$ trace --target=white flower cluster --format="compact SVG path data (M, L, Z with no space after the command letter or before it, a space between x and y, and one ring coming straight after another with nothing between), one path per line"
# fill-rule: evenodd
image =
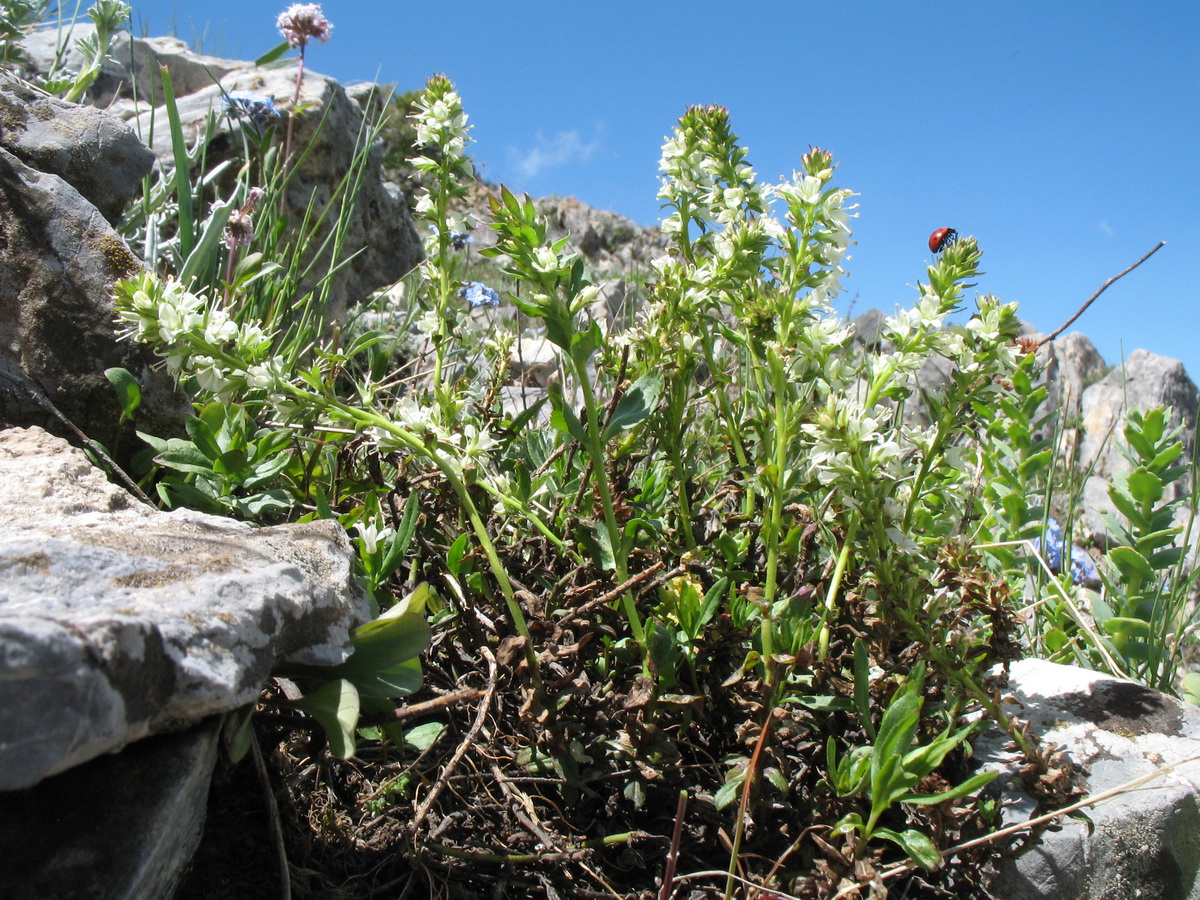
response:
M744 220L748 213L760 213L766 210L770 189L756 183L754 169L742 159L746 152L736 146L736 137L728 131L728 113L721 107L692 108L685 115L671 137L663 145L660 161L661 185L658 196L673 211L663 221L661 227L665 233L678 233L685 227L685 218L725 226Z
M415 167L430 174L436 182L435 188L421 188L416 195L415 213L429 223L429 228L423 239L425 258L420 267L427 280L437 281L440 254L450 244L464 247L477 223L470 211L448 209L448 200L465 197L465 185L471 178L474 169L466 151L471 127L459 96L446 76L436 75L430 78L411 115L421 153L411 161Z
M223 307L188 289L176 279L162 280L151 272L145 272L115 286L114 301L118 317L123 326L122 337L150 345L164 361L168 371L177 379L193 376L201 389L225 401L246 390L273 390L283 378L281 361L270 357L271 339L257 323L239 323L231 319Z

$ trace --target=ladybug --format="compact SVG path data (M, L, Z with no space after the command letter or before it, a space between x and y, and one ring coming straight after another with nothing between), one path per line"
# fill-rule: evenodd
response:
M937 229L930 235L928 243L929 248L932 253L939 253L947 246L957 240L958 234L956 230L948 227L942 227Z

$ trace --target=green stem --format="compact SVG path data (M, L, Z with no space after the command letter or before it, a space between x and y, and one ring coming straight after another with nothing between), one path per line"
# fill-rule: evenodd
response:
M833 612L842 581L846 570L859 525L857 514L852 512L850 516L848 527L832 578L822 611L818 645L818 659L822 661L827 660L831 630L829 622Z
M627 562L623 548L623 538L617 522L611 492L607 478L606 456L600 428L599 409L595 399L585 360L576 359L574 355L569 354L584 397L590 453L592 460L593 478L601 500L605 526L608 536L618 583L628 580ZM635 640L645 656L645 668L649 668L649 650L644 629L631 591L622 595L622 603Z
M761 645L767 687L771 686L774 627L771 611L778 589L778 570L780 562L780 538L789 434L785 392L786 388L782 364L777 360L772 360L772 375L774 402L774 440L772 464L772 474L769 481L771 493L764 528L767 556L763 602L764 606L761 624Z

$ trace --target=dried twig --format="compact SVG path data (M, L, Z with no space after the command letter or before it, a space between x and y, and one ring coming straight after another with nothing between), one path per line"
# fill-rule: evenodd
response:
M497 764L489 758L490 768L501 790L510 801L514 815L548 850L559 850L559 843L547 833L541 823L536 819L536 811L531 799L523 792L511 784Z
M498 677L498 666L494 655L488 647L481 647L480 652L486 659L489 669L488 682L474 722L448 763L444 766L434 786L418 808L410 825L411 833L415 834L432 806L449 782L449 778L485 723L495 691Z
M688 796L686 791L680 790L670 847L667 855L661 891L659 895L659 900L668 900L673 892L673 887L678 860L683 823L686 811Z
M609 591L573 609L555 623L559 626L563 626L579 618L588 611L614 602L619 599L626 593L661 572L666 564L660 561L655 563L646 569L630 577L626 581ZM687 566L681 564L657 577L642 590L655 586L687 572Z
M1090 306L1108 287L1140 265L1165 245L1166 241L1160 241L1155 247L1136 262L1121 272L1110 278L1082 305L1080 309L1057 330L1037 343L1037 348L1053 341L1082 315Z
M359 724L365 726L375 726L387 724L426 714L457 703L477 699L484 693L477 688L465 688L425 701L411 704L377 715L361 717Z

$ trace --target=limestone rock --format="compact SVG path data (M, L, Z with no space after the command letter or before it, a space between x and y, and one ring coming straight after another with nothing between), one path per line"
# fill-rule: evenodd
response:
M264 528L188 511L161 512L135 501L92 468L83 453L37 429L0 431L0 728L0 790L19 789L143 737L254 701L274 665L281 660L329 666L343 661L351 650L350 632L369 616L367 602L353 576L351 549L342 529L331 521Z
M220 717L214 717L186 731L147 738L116 754L104 755L25 790L5 793L0 810L0 894L11 900L80 897L96 900L171 897L187 869L202 834L209 785L217 755Z
M140 264L95 206L60 176L35 169L0 145L0 219L3 235L0 245L0 423L44 426L59 431L59 423L33 398L43 395L83 432L112 448L117 439L120 409L113 388L103 374L107 367L122 367L131 371L143 387L143 405L139 412L139 426L154 434L176 434L189 407L166 374L150 372L153 356L147 349L117 340L115 317L109 298L113 282L138 270Z
M1134 897L1200 899L1200 709L1143 686L1079 668L1030 659L1012 664L1009 689L1010 711L1031 724L1031 731L1047 745L1064 745L1066 756L1086 774L1085 790L1092 796L1172 765L1176 767L1130 792L1085 811L1095 830L1083 820L1064 819L1061 830L1046 832L1027 853L1004 864L991 893L1006 900L1045 898L1080 900L1123 900ZM994 727L975 742L975 757L985 766L1011 772L1007 735ZM1017 778L992 783L1004 787L1005 825L1028 819L1033 805Z
M1070 332L1039 348L1038 355L1044 367L1040 383L1046 384L1048 395L1043 407L1044 412L1055 410L1066 418L1066 427L1073 427L1072 423L1079 414L1085 390L1103 378L1109 368L1102 357L1088 338L1080 332ZM1042 337L1035 334L1034 338Z
M0 74L0 145L34 169L60 176L97 208L109 223L116 224L128 202L140 194L143 178L150 173L155 158L128 125L96 108L68 103L32 90L10 75Z
M170 74L175 94L183 96L207 86L234 69L248 67L248 63L194 53L186 42L174 37L138 38L124 31L113 38L109 57L102 65L100 73L86 93L87 101L95 107L106 108L118 100L148 100L162 97L161 68L165 67ZM54 28L41 29L30 34L21 43L32 66L32 73L46 75L53 69L57 54L66 69L78 72L85 62L75 45L76 40L85 39L94 34L95 26L87 20L75 23L69 34Z

